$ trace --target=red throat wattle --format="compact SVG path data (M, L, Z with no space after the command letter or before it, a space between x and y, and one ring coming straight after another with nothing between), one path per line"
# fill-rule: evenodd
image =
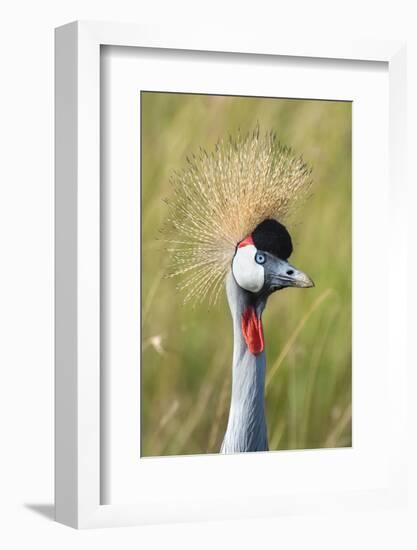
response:
M249 350L252 354L256 355L260 353L264 350L264 339L262 323L261 319L257 317L256 311L252 306L248 306L243 313L241 321L242 332Z

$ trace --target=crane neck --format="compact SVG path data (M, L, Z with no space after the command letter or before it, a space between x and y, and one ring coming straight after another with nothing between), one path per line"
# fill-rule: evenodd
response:
M242 320L249 307L253 308L260 323L262 313L266 303L266 298L256 301L253 295L238 286L230 271L226 279L226 290L233 323L234 346L233 350L232 389L231 401L227 428L221 450L222 453L230 453L268 450L267 433L264 398L265 386L265 354L262 341L262 351L255 353L251 352L242 331Z

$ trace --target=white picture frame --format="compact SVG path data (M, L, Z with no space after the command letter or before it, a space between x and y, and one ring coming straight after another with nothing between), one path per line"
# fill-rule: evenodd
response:
M404 189L405 113L405 45L400 42L373 41L329 43L281 42L276 37L243 35L238 32L216 32L215 38L208 28L179 33L167 28L153 28L123 24L76 22L56 29L56 481L56 520L77 528L127 525L165 521L211 519L251 515L238 496L228 502L211 499L196 508L191 501L180 508L175 501L177 494L168 495L164 507L149 496L149 507L133 503L101 504L101 417L107 413L101 405L100 364L100 268L100 49L102 45L294 57L303 59L320 58L339 60L380 61L389 64L389 125L390 187L395 221L393 238L402 243L397 252L396 262L407 262ZM390 375L390 410L396 426L396 449L388 457L390 473L384 490L369 488L353 494L341 491L336 494L294 491L281 500L266 498L254 515L271 515L281 513L310 511L320 509L398 505L405 497L405 440L403 430L405 423L406 362L405 343L399 330L397 339L398 349L395 376ZM406 310L406 288L396 289L395 300L390 300L390 314L405 326Z

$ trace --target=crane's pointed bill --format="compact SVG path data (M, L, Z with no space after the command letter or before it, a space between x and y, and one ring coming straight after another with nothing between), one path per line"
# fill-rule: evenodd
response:
M313 280L305 273L283 260L277 259L269 275L272 289L286 288L284 287L309 288L315 286Z
M288 268L286 276L287 286L291 286L301 288L307 288L314 287L315 285L312 279L305 273L288 264Z

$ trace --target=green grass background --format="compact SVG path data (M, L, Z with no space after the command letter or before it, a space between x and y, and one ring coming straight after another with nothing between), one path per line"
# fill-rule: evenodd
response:
M224 134L250 131L259 123L261 131L275 130L281 142L292 147L313 169L313 195L297 213L297 217L288 228L293 238L294 252L290 261L313 278L316 285L313 289L286 289L273 294L263 315L266 344L267 366L266 405L270 450L351 446L351 102L251 98L143 92L141 96L142 130L142 350L141 373L141 455L148 456L218 452L226 427L230 396L232 345L231 319L224 293L216 307L182 305L183 296L176 289L176 280L164 278L168 259L159 238L159 231L167 214L167 208L163 200L171 195L170 175L184 166L186 157L201 146L210 150Z

